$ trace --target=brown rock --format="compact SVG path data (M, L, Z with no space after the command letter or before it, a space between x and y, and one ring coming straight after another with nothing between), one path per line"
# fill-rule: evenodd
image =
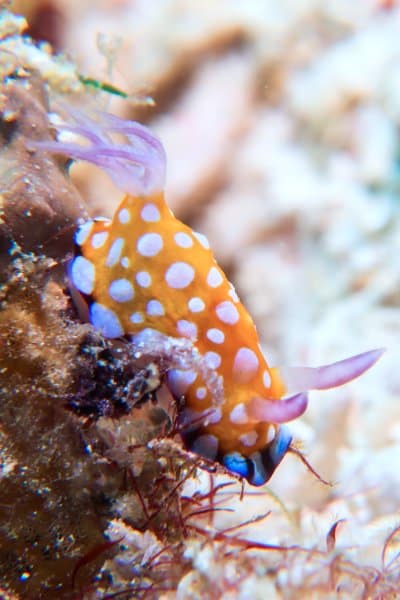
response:
M16 244L26 253L44 254L57 260L64 258L66 252L72 248L73 233L76 227L77 218L87 216L84 204L70 182L64 170L52 155L39 151L29 151L26 147L26 140L36 140L51 139L47 114L46 98L43 86L34 76L27 79L9 80L0 86L0 106L1 110L0 133L1 140L0 157L0 178L2 185L0 200L0 269L4 274L4 268L10 263L10 253Z

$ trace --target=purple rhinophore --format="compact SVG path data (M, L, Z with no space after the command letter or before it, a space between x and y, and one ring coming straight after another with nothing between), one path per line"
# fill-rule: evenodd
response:
M252 398L248 403L247 407L247 413L251 419L263 422L280 424L285 423L301 416L306 410L308 403L308 397L306 393L300 393L289 397L278 400L270 400L259 397Z
M302 392L310 390L322 390L340 386L358 377L374 365L377 360L381 357L385 350L383 349L374 349L331 364L313 368L311 367L283 367L279 370L289 393L298 392Z

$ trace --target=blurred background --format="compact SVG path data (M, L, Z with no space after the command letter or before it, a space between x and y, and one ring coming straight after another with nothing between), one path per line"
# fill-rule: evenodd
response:
M286 505L283 511L276 499L257 496L238 506L241 520L272 504L278 514L251 533L253 537L270 542L300 543L315 547L324 546L326 533L336 519L346 519L337 534L337 544L360 563L379 566L382 544L398 523L400 496L400 371L399 367L400 299L400 8L395 0L280 0L137 0L15 0L10 7L29 18L31 37L49 42L76 64L81 75L124 91L130 98L93 91L97 106L146 123L161 137L168 155L167 199L178 217L208 236L220 264L228 274L256 322L267 358L271 364L324 364L379 346L387 347L387 354L367 375L339 390L312 394L308 413L290 426L312 464L323 477L335 483L332 488L315 481L294 456L288 456L272 480L270 489ZM85 165L75 166L74 178L93 215L111 216L121 195L104 175Z

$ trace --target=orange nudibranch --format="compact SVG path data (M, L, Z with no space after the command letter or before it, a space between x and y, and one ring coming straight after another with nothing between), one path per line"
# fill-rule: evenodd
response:
M31 148L40 148L91 162L104 169L126 194L111 220L95 219L82 224L75 235L76 255L70 266L70 282L87 303L89 320L105 337L114 338L129 334L133 343L155 349L163 344L174 349L171 339L185 340L187 350L178 356L167 375L167 385L176 398L185 398L180 417L183 439L187 448L211 460L219 461L230 471L245 478L253 485L261 485L269 479L287 451L292 438L284 423L301 415L307 407L307 390L324 389L345 383L358 376L373 365L383 350L373 350L331 365L315 368L270 369L262 352L254 323L215 259L206 238L176 219L164 200L165 154L161 143L142 125L103 113L98 123L76 113L70 113L74 123L57 127L87 138L89 146L60 142L31 143ZM116 132L124 135L128 143L115 143L108 134Z

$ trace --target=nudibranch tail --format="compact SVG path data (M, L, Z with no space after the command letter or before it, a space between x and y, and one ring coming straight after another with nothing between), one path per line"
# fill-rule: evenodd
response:
M160 141L145 127L134 121L126 121L105 113L98 113L99 121L86 117L72 109L64 109L71 118L75 121L75 125L53 123L59 133L68 132L79 136L87 140L91 145L83 145L75 143L59 141L28 141L27 146L31 149L38 149L63 155L73 159L83 160L98 166L104 170L121 191L138 196L148 195L162 191L165 183L166 163L165 151ZM106 132L123 134L129 143L118 143L110 138Z
M289 393L298 392L304 392L310 390L323 390L343 385L353 380L361 375L375 364L385 351L385 349L381 348L368 351L331 364L318 367L283 367L279 369L281 375Z

